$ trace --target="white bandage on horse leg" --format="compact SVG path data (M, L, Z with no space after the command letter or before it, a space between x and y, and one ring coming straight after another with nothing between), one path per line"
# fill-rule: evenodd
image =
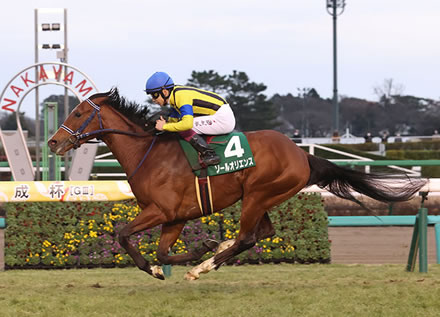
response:
M188 272L185 274L184 279L189 280L195 280L199 278L200 274L209 272L215 268L214 261L214 257L210 258L199 265L193 268ZM231 239L233 240L228 240L221 243L218 248L215 254L216 254L220 253L233 245L235 241L235 239Z
M233 240L228 240L221 243L220 244L217 249L215 253L216 255L222 252L233 245L235 243L235 239L231 239Z

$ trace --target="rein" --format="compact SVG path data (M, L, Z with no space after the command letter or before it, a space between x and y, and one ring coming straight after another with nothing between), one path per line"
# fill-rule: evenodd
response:
M102 134L110 133L127 135L137 137L144 137L150 135L150 132L138 133L132 132L115 129L103 129L102 119L100 113L100 106L95 104L94 102L89 99L84 100L90 104L94 109L94 110L82 125L75 131L63 124L59 127L67 131L71 135L68 140L73 144L73 148L76 149L80 147L80 140L85 138L98 136ZM94 131L83 133L84 129L89 125L91 121L97 114L99 122L100 129Z
M81 146L80 140L85 138L97 136L110 133L127 135L137 137L143 137L151 135L149 132L139 133L132 132L115 129L104 129L100 112L100 106L96 104L89 99L84 100L91 106L94 110L78 129L74 131L65 125L63 123L60 127L70 134L69 141L73 144L73 148L76 149ZM82 133L96 115L97 115L99 122L100 129L90 132ZM150 152L157 138L157 134L153 139L147 151L142 159L132 174L128 178L129 181L136 173L140 167L143 163Z

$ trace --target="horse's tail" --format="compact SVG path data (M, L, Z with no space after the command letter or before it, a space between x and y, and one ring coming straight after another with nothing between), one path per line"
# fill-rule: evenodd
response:
M366 207L352 195L353 191L360 193L379 201L388 203L393 202L407 201L425 185L426 181L422 179L411 179L407 177L393 178L391 180L389 175L365 173L363 172L338 166L327 160L310 155L308 155L308 160L310 168L310 177L307 186L317 184L320 188L324 188L338 197L353 201L364 207Z

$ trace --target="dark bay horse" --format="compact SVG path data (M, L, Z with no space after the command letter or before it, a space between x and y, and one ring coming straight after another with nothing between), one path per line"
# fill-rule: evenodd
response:
M129 183L141 210L140 214L119 233L119 241L140 269L157 278L164 279L160 266L150 265L135 247L129 243L129 237L138 232L160 225L162 229L157 255L158 260L164 264L178 264L200 259L204 254L217 246L216 241L207 241L200 247L185 254L169 256L168 252L178 238L186 222L202 216L197 200L193 173L178 142L178 136L174 134L154 135L154 125L144 120L146 110L120 97L116 88L109 92L96 94L77 105L61 127L48 142L50 149L60 155L97 136L105 142L127 174ZM326 160L310 155L281 133L266 130L246 133L256 163L255 167L211 178L214 210L219 211L241 199L242 205L239 234L235 240L226 241L220 245L215 256L187 273L186 279L196 279L199 274L218 267L226 261L245 250L251 248L259 240L274 235L274 230L267 211L296 194L305 187L314 184L327 189L337 196L358 202L351 192L355 191L383 202L407 201L426 183L422 180L401 178L399 187L384 185L384 176L369 174L340 167Z

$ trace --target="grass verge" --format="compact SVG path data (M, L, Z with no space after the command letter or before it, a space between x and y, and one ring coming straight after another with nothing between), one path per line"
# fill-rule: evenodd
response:
M268 265L223 267L218 271L203 275L200 280L192 282L184 281L182 277L189 267L173 267L173 275L165 281L160 281L135 268L54 270L13 270L0 273L0 316L184 316L253 316L434 316L440 316L440 265L429 265L429 273L406 273L403 265L300 265L284 264Z

